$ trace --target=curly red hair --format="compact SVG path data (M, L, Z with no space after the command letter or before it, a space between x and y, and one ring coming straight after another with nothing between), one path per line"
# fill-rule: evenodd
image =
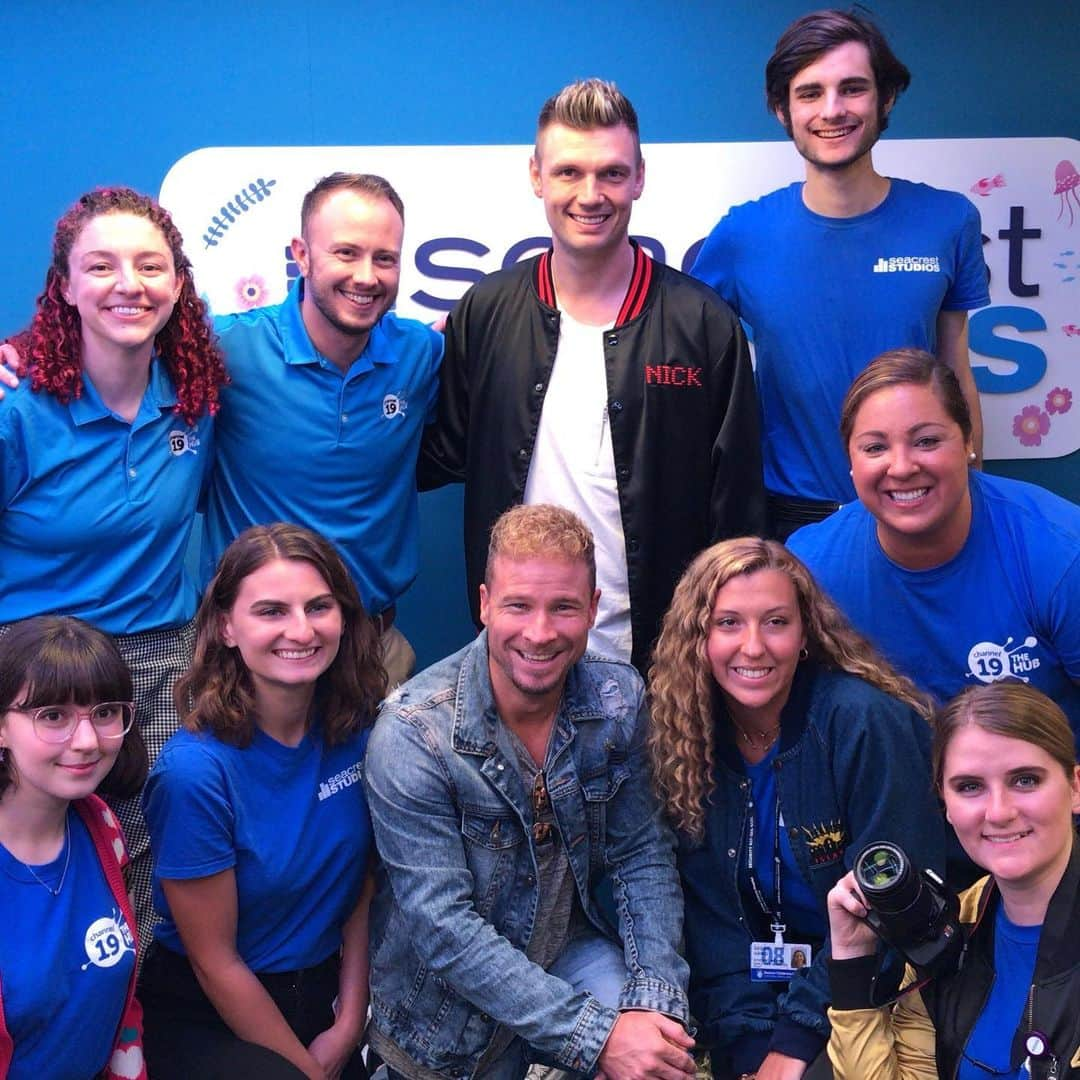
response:
M53 244L53 259L29 329L13 339L30 377L32 389L48 391L64 403L82 395L81 322L77 309L65 300L62 293L69 274L69 255L78 236L90 220L103 214L126 213L146 218L160 231L170 249L181 288L179 298L166 325L157 334L154 345L176 388L178 403L175 411L191 424L203 413L215 414L219 407L219 388L228 381L222 354L212 333L206 306L195 291L190 262L184 253L181 236L170 216L156 201L127 187L99 188L82 195L57 223Z

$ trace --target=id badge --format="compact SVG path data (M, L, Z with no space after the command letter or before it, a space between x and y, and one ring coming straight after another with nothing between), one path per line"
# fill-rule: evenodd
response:
M799 968L809 966L812 960L812 949L810 945L802 943L769 943L756 941L751 943L750 956L751 981L788 981Z

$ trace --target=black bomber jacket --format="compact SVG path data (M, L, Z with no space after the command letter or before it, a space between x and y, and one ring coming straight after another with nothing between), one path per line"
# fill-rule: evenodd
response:
M601 331L609 395L608 408L628 568L634 663L642 672L678 579L697 551L720 538L761 533L765 523L758 408L748 347L737 317L709 287L651 258L634 243L635 265L629 289L613 328ZM490 527L503 511L522 501L548 382L556 358L560 320L548 253L492 274L471 288L448 318L437 422L427 430L418 473L421 489L463 480L466 575L474 619L478 609L478 587L483 578Z

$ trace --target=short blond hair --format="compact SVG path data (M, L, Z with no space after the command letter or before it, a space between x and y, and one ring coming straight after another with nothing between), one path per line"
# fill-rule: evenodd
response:
M537 557L559 559L569 562L583 561L589 571L590 589L595 588L596 572L594 539L590 530L578 516L565 508L548 504L517 505L503 513L497 520L491 530L485 573L485 582L490 588L494 561L498 557L521 560Z
M537 126L536 155L538 159L540 135L551 125L557 123L576 130L587 131L596 128L609 128L624 124L633 135L638 160L641 156L638 118L633 105L614 83L595 78L590 78L569 84L545 102L539 114Z

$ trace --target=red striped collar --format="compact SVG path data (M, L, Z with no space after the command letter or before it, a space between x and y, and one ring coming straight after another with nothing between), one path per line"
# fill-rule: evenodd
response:
M638 244L630 240L634 253L634 265L628 289L613 326L619 327L638 317L644 309L654 270L653 261ZM536 268L535 283L540 300L548 306L557 309L557 300L551 265L551 249L540 255Z

